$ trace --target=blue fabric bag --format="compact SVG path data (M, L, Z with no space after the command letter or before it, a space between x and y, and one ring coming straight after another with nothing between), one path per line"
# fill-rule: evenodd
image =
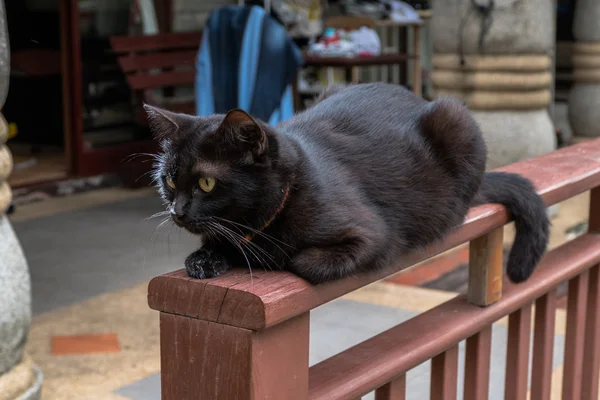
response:
M228 6L217 10L209 16L203 33L201 46L197 56L196 97L196 115L205 116L216 113L225 113L234 108L239 108L260 119L273 125L290 118L294 113L292 89L292 82L303 62L302 54L283 27L259 6Z

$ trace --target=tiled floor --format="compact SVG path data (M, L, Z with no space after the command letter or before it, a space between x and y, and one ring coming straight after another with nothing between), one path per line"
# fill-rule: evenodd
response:
M161 208L159 200L147 191L133 192L115 189L22 206L12 218L29 260L32 277L35 313L27 346L27 350L45 373L43 400L79 399L124 399L146 400L159 399L159 335L157 314L148 308L146 301L147 280L158 274L179 268L184 257L195 245L195 239L172 231L170 242L167 235L153 235L156 223L144 219ZM446 254L437 265L427 262L387 281L368 286L313 311L311 322L311 364L329 356L453 297L454 293L417 287L438 278L463 261L466 253L463 249L456 253ZM501 398L503 387L503 366L506 343L506 320L500 320L494 329L494 348L491 386L494 398ZM567 216L554 221L553 245L565 239L567 228L586 217L586 196L581 196L562 205L561 214ZM422 399L428 392L428 368L423 364L409 374L409 399ZM560 376L566 313L560 309L557 313L555 351L555 373ZM560 379L555 379L555 393L560 393Z

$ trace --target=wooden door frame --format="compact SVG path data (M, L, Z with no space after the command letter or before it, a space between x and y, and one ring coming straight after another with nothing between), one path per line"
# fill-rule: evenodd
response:
M124 159L134 153L146 153L158 151L158 145L152 140L138 140L110 146L92 149L86 149L84 144L83 107L82 66L80 19L78 0L59 0L61 21L61 44L64 48L63 63L63 96L65 127L65 148L68 149L69 175L74 176L88 176L114 172L118 171Z
M68 175L78 175L81 169L83 150L83 121L81 116L83 98L82 91L81 70L80 25L78 0L59 0L61 39L62 73L62 89L63 113L65 152L67 157Z

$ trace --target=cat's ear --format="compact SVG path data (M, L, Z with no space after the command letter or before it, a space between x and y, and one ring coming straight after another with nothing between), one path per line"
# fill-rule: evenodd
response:
M143 107L147 115L148 120L151 133L158 140L163 140L171 138L176 135L180 128L178 121L178 115L172 112L152 106L144 103Z
M257 121L244 111L240 109L233 109L228 112L216 132L216 134L230 141L235 144L242 144L250 150L254 156L261 156L266 152L268 143L266 134Z

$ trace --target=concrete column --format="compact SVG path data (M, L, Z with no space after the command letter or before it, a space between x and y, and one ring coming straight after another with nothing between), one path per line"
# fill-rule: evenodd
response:
M26 342L31 318L31 290L28 266L20 245L5 214L11 200L11 191L7 182L12 166L12 157L5 144L8 134L8 125L0 113L0 399L36 400L40 398L42 375L31 359L24 352L24 346ZM9 60L9 48L4 9L4 2L0 2L0 109L4 103L8 87L10 65Z
M438 0L433 2L432 34L434 51L432 81L436 97L456 97L462 99L468 106L481 127L488 146L488 168L494 168L552 151L556 148L556 136L553 124L547 110L553 100L551 90L553 79L551 56L555 47L554 6L553 0L495 0L493 9L489 12L487 21L472 5L471 0ZM488 5L488 0L477 0L478 4Z
M600 136L600 22L600 2L596 0L578 0L576 4L573 31L576 41L573 45L573 63L574 71L573 75L574 83L569 94L568 104L569 120L574 136L595 138Z

